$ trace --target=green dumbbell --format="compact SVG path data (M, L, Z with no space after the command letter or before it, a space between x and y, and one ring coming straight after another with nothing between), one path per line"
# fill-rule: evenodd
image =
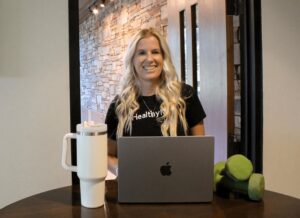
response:
M253 171L253 166L250 160L245 157L245 156L239 154L231 156L225 163L225 161L221 161L215 164L214 167L214 190L216 190L216 185L222 178L225 175L229 177L235 181L244 181L248 179L251 175Z
M214 166L214 191L218 190L217 189L217 185L221 180L223 177L222 173L223 173L224 168L225 170L225 163L227 162L223 161L221 161L217 163Z
M226 162L225 166L225 170L223 170L223 174L224 172L227 176L236 181L245 181L249 179L253 172L253 166L250 160L248 159L244 156L240 154L238 154L231 156Z
M224 189L229 190L232 192L239 193L247 195L250 199L254 201L258 201L262 200L263 197L265 184L264 177L262 174L254 173L250 176L249 180L243 181L235 181L230 178L226 177L228 176L223 176L221 180L217 183L218 189Z

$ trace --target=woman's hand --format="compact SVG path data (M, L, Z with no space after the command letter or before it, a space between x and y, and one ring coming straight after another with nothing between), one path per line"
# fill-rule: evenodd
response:
M108 170L113 174L116 176L118 175L118 158L117 158L113 156L108 156Z
M117 176L118 172L118 166L117 149L117 143L116 141L109 138L108 139L108 170L112 173Z

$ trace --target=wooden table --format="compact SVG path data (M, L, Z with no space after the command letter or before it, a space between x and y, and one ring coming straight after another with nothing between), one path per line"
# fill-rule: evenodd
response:
M0 210L0 218L18 217L27 218L25 217L43 218L52 217L56 218L65 217L112 217L125 218L129 217L138 218L156 218L154 217L166 218L170 217L175 218L203 217L207 218L212 217L219 218L223 217L238 218L245 218L249 217L258 218L262 217L273 218L300 218L300 199L295 198L268 191L265 192L264 200L261 202L252 202L242 198L223 198L215 195L212 203L182 204L119 204L117 201L117 185L115 180L106 181L106 203L102 208L92 209L85 208L80 205L80 191L78 186L70 186L49 191L26 198L10 205Z

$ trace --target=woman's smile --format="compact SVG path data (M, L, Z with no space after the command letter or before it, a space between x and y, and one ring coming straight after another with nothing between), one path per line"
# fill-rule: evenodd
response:
M153 65L149 66L144 66L144 70L148 71L152 71L156 69L157 67L157 65Z

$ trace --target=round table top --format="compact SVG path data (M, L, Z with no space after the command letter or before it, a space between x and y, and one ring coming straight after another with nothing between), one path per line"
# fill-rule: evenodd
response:
M117 183L113 179L106 182L106 198L105 205L99 208L93 209L89 209L81 206L80 201L80 191L79 186L69 186L41 193L24 199L7 206L0 210L0 217L20 217L24 218L29 217L103 217L141 217L145 218L150 217L211 217L221 218L222 217L239 218L247 217L298 218L300 217L300 199L295 198L269 191L265 191L264 198L262 202L253 202L241 197L233 197L227 198L214 195L214 199L211 203L175 204L120 204L117 200Z

